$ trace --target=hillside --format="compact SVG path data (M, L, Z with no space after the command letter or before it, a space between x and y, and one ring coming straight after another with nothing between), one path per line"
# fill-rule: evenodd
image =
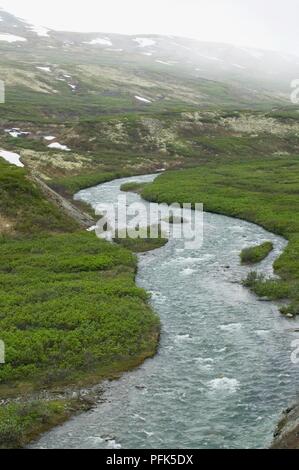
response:
M184 38L164 36L129 36L113 34L60 32L34 26L1 10L0 34L1 68L1 79L5 82L8 106L1 106L0 116L37 119L80 119L85 116L94 117L107 113L119 113L135 111L150 113L170 111L193 110L199 107L245 107L258 108L289 103L290 81L299 75L299 58L274 52L255 50L214 43L206 43Z

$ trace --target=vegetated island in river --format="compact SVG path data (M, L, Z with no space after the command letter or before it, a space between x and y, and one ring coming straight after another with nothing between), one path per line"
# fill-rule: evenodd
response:
M253 265L251 264L256 264L264 260L270 253L273 249L274 247L272 242L265 242L265 243L258 245L250 247L244 248L241 253L240 255L241 263L244 264Z

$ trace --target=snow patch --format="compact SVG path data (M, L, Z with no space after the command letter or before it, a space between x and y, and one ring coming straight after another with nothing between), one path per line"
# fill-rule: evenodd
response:
M33 32L37 34L40 37L49 37L49 30L47 28L37 25L31 25L27 28L29 29Z
M138 43L139 47L143 48L145 47L149 47L155 45L156 45L156 41L155 41L152 39L144 37L140 37L133 40L133 41Z
M47 141L51 141L57 138L54 136L46 136L43 138Z
M6 161L18 167L24 167L20 160L21 156L17 154L9 151L7 151L0 149L0 157L4 158Z
M141 97L137 95L135 95L135 99L137 99L139 101L146 103L151 103L153 102L145 98Z
M42 66L37 66L36 68L42 71L46 72L51 73L51 69L50 67Z
M9 134L11 137L15 138L27 136L31 133L22 131L21 132L20 128L14 128L10 129L5 129L5 132Z
M84 42L84 44L95 45L100 45L111 46L113 45L110 39L108 38L97 38L87 42Z
M48 145L48 148L53 149L55 149L65 151L70 151L70 149L65 145L63 145L57 142L55 142L53 143Z
M0 41L3 41L11 43L18 42L25 42L28 40L22 37L4 33L5 34L0 34Z

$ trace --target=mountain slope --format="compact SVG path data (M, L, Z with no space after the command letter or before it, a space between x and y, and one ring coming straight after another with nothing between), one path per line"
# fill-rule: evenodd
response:
M273 52L248 49L169 36L148 35L144 36L128 36L115 34L58 32L34 26L4 11L0 11L0 77L6 84L7 97L10 107L2 107L0 112L20 114L22 106L29 103L40 114L65 118L65 112L71 116L100 114L107 112L127 112L139 110L152 112L188 110L211 106L248 107L260 107L289 103L290 81L299 75L299 59Z

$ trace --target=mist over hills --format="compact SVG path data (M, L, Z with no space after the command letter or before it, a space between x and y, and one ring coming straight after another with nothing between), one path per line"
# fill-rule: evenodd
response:
M63 100L68 100L70 113L76 115L80 106L90 113L127 112L140 109L152 112L189 110L200 107L258 107L290 104L290 81L299 76L299 58L276 52L237 47L225 44L211 43L173 36L145 35L132 36L104 33L76 33L56 31L32 25L27 22L1 10L0 33L0 77L6 84L7 95L17 102L34 102L37 107L47 103L49 113L55 113L50 107L62 106Z

